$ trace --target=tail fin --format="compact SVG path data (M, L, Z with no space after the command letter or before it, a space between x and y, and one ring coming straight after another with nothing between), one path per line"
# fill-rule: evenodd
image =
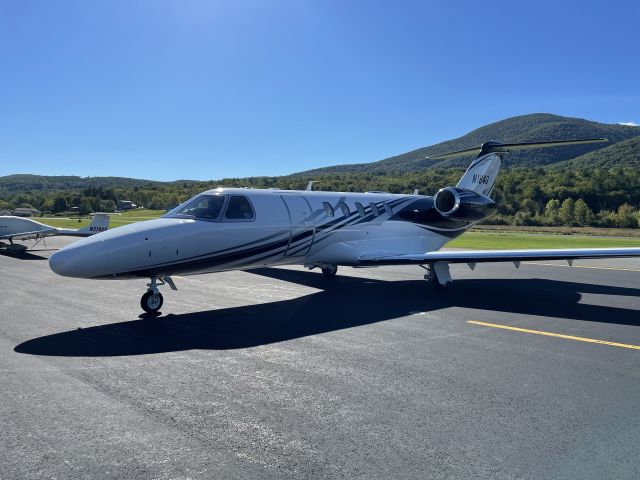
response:
M110 215L106 213L95 213L91 222L88 226L78 230L78 234L83 234L90 235L104 231L106 231L109 227Z
M498 175L501 165L501 157L495 153L480 154L470 165L459 181L457 187L467 189L488 197L492 190Z
M500 169L502 155L514 151L535 148L544 148L593 143L608 142L607 138L596 138L592 139L580 139L553 141L521 143L511 143L505 144L495 141L486 142L479 147L426 157L430 159L445 159L477 153L478 154L456 186L467 189L486 196L490 194Z

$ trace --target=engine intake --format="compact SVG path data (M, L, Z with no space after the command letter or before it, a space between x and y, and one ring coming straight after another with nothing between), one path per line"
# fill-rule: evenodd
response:
M480 220L489 216L495 212L496 206L495 202L491 199L485 196L470 190L458 187L446 187L439 190L434 197L434 207L439 214L445 217L460 220Z
M434 204L437 211L444 216L449 216L457 211L460 207L461 198L458 192L452 187L446 187L439 190L434 197Z

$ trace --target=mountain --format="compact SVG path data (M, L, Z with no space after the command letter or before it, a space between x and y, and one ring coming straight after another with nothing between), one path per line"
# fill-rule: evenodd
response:
M513 117L478 128L459 138L422 148L372 163L337 165L298 173L294 176L315 176L336 173L359 173L363 172L387 174L394 173L404 173L428 169L467 166L471 157L439 161L427 160L427 156L475 147L489 140L495 140L505 142L529 142L578 138L598 138L603 137L609 139L610 143L582 145L514 152L505 157L505 166L543 166L572 159L616 144L640 135L640 127L600 123L578 118L565 117L544 113L538 113Z

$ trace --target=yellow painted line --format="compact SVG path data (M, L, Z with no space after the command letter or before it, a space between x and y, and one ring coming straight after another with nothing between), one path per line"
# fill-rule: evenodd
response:
M636 345L625 344L595 339L574 336L549 332L533 330L505 325L470 320L466 323L477 325L526 333L536 334L540 335L579 341L589 343L593 343L606 345L629 349L640 350L640 346Z
M603 270L630 271L633 272L640 272L640 269L619 268L613 267L588 266L584 265L572 265L574 266L566 265L561 265L548 263L532 262L522 262L525 264L545 266L561 267L566 268L581 268Z

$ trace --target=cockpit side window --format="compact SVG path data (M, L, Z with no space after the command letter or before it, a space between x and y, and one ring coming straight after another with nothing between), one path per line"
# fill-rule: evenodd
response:
M222 209L224 203L225 197L224 195L200 195L178 210L170 213L174 215L188 216L204 220L214 220L218 218Z
M254 212L251 205L246 197L242 196L232 196L228 204L225 214L225 219L236 220L252 220L254 217Z

